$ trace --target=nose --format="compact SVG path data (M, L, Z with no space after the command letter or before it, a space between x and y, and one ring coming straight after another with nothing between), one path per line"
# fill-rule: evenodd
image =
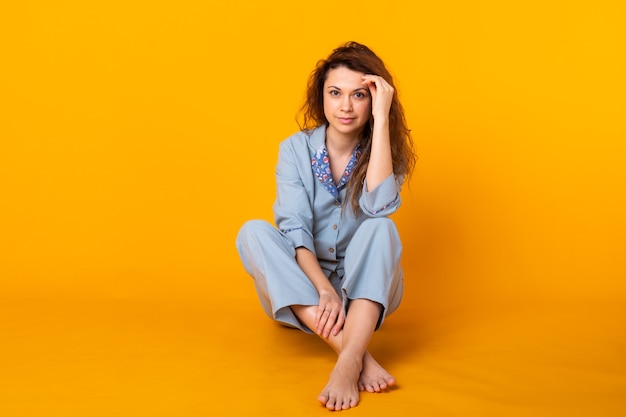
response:
M342 99L341 105L341 109L344 111L351 111L352 109L352 103L351 98L349 95L345 95Z

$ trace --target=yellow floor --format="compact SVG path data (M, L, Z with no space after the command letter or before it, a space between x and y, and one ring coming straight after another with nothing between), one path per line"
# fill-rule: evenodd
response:
M315 398L333 364L334 354L316 337L282 327L264 318L252 289L238 298L231 310L201 294L198 298L108 298L1 296L0 331L0 415L4 417L23 416L295 416L324 415L328 412L318 405ZM398 387L385 394L363 394L360 406L346 413L364 416L626 416L626 339L624 335L625 306L606 300L526 302L516 307L437 311L415 308L410 295L398 312L391 316L372 341L371 351L398 380Z

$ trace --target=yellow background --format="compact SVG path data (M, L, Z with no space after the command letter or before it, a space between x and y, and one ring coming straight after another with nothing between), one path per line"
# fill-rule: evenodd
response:
M332 353L315 339L279 328L263 316L251 283L240 264L233 244L239 226L250 217L271 220L277 144L298 129L294 117L303 97L306 80L317 60L348 39L366 43L384 59L394 75L420 157L412 183L403 189L403 206L395 218L404 242L407 291L403 305L374 339L372 350L400 381L400 388L382 396L365 395L354 415L552 415L623 415L626 411L626 306L626 4L622 1L370 1L267 2L137 1L38 1L3 4L0 14L0 409L2 416L53 415L315 415L324 412L314 401L332 364Z

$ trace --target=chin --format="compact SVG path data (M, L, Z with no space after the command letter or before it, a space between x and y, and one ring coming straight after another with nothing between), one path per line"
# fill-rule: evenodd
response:
M359 136L362 131L364 127L363 126L343 125L335 126L334 124L333 129L342 134L347 135L352 135Z

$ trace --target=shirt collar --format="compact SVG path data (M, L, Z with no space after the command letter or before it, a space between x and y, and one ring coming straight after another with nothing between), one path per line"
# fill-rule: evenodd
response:
M360 145L357 145L353 151L349 161L338 183L335 184L332 177L327 150L325 145L323 142L320 148L313 153L311 161L312 169L315 174L326 190L329 191L334 198L339 202L339 193L342 188L346 186L359 159L362 153ZM312 137L310 141L314 141Z
M314 151L314 153L323 149L325 145L326 131L326 125L324 124L314 129L311 134L310 139L310 144Z

